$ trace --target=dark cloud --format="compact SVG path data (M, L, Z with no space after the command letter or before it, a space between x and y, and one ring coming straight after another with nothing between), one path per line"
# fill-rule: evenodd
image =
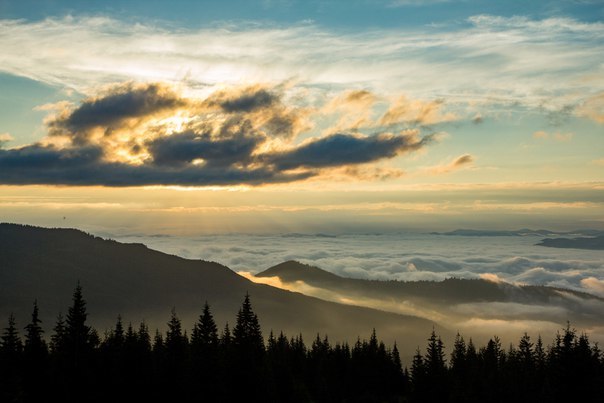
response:
M0 150L0 182L6 184L76 184L87 181L89 173L99 167L103 152L99 147L90 146L78 148L60 150L53 147L36 144L15 149Z
M295 136L313 126L307 119L310 110L285 104L281 90L269 90L259 86L224 90L213 94L204 100L186 99L165 84L126 84L111 87L99 96L85 100L76 108L64 108L48 121L49 136L44 142L13 149L0 149L0 184L47 184L120 186L163 185L199 186L249 184L253 185L297 181L323 174L323 168L344 168L341 172L347 177L383 178L401 176L399 171L375 171L369 176L351 168L357 165L394 157L403 153L422 148L432 140L432 136L419 137L419 130L398 135L388 134L365 135L339 134L308 140L300 145L292 145ZM350 102L374 98L368 91L354 91L348 94Z
M157 138L147 144L153 158L154 163L158 165L181 165L190 163L197 159L203 159L206 164L213 166L226 166L238 163L247 164L253 151L264 139L260 137L248 135L241 133L226 139L214 139L208 134L199 134L190 132Z
M454 160L452 165L455 167L459 167L472 163L474 160L471 154L466 154L459 157Z
M245 91L241 94L216 101L224 111L231 113L238 112L251 112L256 110L270 107L280 100L278 96L264 89L251 89Z
M76 109L68 113L61 115L49 123L50 133L57 135L68 135L81 144L87 140L89 130L95 127L104 127L109 134L111 129L121 125L125 119L144 117L166 109L173 109L183 106L187 103L170 89L160 84L152 84L140 85L126 84L113 87L108 93L101 97L86 100Z
M345 101L350 102L368 101L372 101L375 100L375 96L369 91L365 90L353 90L346 94Z
M549 125L555 127L561 127L568 123L573 116L575 111L575 105L565 105L557 110L551 111L547 113L547 120Z
M190 164L177 167L164 167L151 164L135 165L124 163L106 162L101 159L102 153L99 148L89 147L74 149L59 149L37 145L32 145L20 149L0 150L0 184L37 184L123 186L164 185L200 186L248 184L255 185L269 183L290 182L305 179L315 174L311 172L288 174L272 170L268 166L251 169L241 169L233 167L199 167Z
M432 140L433 136L427 136L419 139L415 136L401 135L377 135L362 137L345 134L335 134L300 146L291 150L271 156L271 161L279 169L284 170L302 167L313 168L333 167L345 165L366 163L386 158L392 158L404 152L420 149Z
M300 125L300 121L299 117L295 114L291 113L275 113L263 126L267 132L274 136L278 137L282 137L289 138L295 135L298 130Z

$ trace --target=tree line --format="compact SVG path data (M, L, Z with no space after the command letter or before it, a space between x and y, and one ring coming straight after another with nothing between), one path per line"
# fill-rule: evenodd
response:
M219 331L207 302L189 336L173 309L165 334L157 331L152 335L143 321L136 329L129 323L126 327L118 315L115 326L102 337L87 322L86 302L78 284L65 317L59 315L47 344L35 302L29 324L23 328L23 340L14 316L10 315L0 341L0 402L102 402L161 402L434 402L534 402L603 401L604 358L597 344L591 344L586 334L578 334L569 324L555 335L551 344L545 346L540 335L534 342L526 332L517 344L504 349L496 336L480 348L458 334L448 357L441 339L433 330L423 351L419 347L410 364L403 367L396 342L391 349L378 339L374 329L368 341L359 339L354 344L330 342L327 336L318 336L307 346L301 335L289 338L281 332L277 335L271 331L266 342L248 294L244 299L232 330L227 325Z

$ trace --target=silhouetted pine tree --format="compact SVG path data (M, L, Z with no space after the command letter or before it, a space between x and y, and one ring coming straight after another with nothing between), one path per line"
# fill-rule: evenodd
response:
M191 346L192 376L196 379L199 384L192 393L199 395L199 388L203 389L202 396L208 399L218 399L219 389L217 383L220 379L218 375L218 337L217 326L211 313L209 305L206 300L203 311L198 320L194 325L191 337Z
M69 309L63 325L61 316L55 328L55 334L53 340L53 387L57 388L57 393L64 396L67 401L79 401L92 386L96 377L95 349L99 343L97 332L86 324L87 317L86 304L82 294L82 289L78 281L78 283L72 297L72 304Z
M82 294L82 287L78 284L73 294L72 305L68 310L65 323L65 353L69 356L71 363L76 371L84 364L89 357L93 348L95 347L98 341L96 338L96 332L92 331L91 327L86 324L87 317L86 304Z
M227 349L227 347L231 345L232 341L232 337L229 326L228 322L226 322L225 326L221 334L220 339L219 341L223 349Z
M23 347L22 342L19 336L14 315L11 313L8 319L8 325L4 330L0 340L0 401L12 402L21 400L23 395L22 384L22 359Z
M236 400L244 396L254 399L259 399L264 400L266 396L265 384L264 380L265 376L264 359L264 342L259 322L257 315L253 311L249 294L246 293L243 303L237 315L236 323L233 329L233 339L232 339L234 358L234 368L238 379L243 379L242 389L234 391Z
M458 332L456 335L450 360L450 400L453 402L462 402L467 401L468 395L468 389L470 386L468 376L467 347L464 339Z
M62 313L58 313L56 324L53 329L53 335L51 335L50 350L54 355L58 355L58 354L66 349L65 343L66 341L66 334L65 321Z
M237 316L236 324L233 330L233 344L238 348L240 353L245 351L248 354L252 355L256 358L261 357L264 351L264 343L260 326L257 315L253 312L250 300L249 294L246 295Z
M412 400L418 402L426 401L426 396L429 386L427 380L427 367L423 356L419 347L418 347L412 359L411 374L411 392Z
M410 372L402 369L397 343L391 351L377 338L375 328L368 340L358 340L352 349L345 343L337 343L332 347L327 337L317 337L308 351L300 335L289 340L281 331L278 337L271 331L265 351L259 323L247 295L239 312L233 338L227 324L219 339L208 304L194 327L190 345L175 311L172 312L165 338L157 330L152 349L147 327L143 322L136 332L130 323L125 331L120 316L99 347L95 330L87 325L85 304L79 285L75 292L67 323L59 316L52 338L50 360L45 359L47 353L40 324L38 307L35 302L31 323L26 326L25 347L21 343L13 314L0 338L0 402L56 401L67 402L125 401L202 401L373 402L472 402L545 401L554 403L570 401L599 402L601 386L604 382L604 361L597 344L592 346L587 335L579 334L568 324L545 351L540 336L534 345L527 333L506 351L496 336L477 352L471 338L467 344L457 335L447 368L442 340L432 331L423 355L418 347ZM216 349L215 365L203 349L209 346Z
M446 402L448 393L447 372L444 345L440 337L436 335L434 328L429 339L425 357L426 381L430 385L428 394L427 392L428 401L433 402Z
M24 352L23 382L26 401L41 401L45 398L48 373L48 348L43 336L44 331L40 325L39 312L37 302L35 300L33 309L31 322L25 327L26 333L25 337Z
M11 313L8 319L8 326L4 330L2 335L0 339L0 354L4 360L17 361L21 356L23 345L18 332L16 325L16 320L13 314Z
M202 313L199 318L198 322L194 325L191 337L191 344L192 348L198 348L215 347L218 343L218 337L217 326L211 313L209 305L206 300Z
M127 386L130 382L129 373L125 367L124 357L125 341L125 337L121 315L118 315L115 327L106 333L105 337L100 346L100 350L101 374L103 382L106 386L102 391L106 399L110 399L115 393L125 391Z
M164 343L165 352L164 373L164 378L166 381L167 391L171 399L181 400L185 398L187 377L189 374L189 344L185 331L183 333L182 324L176 313L175 307L171 312L171 318L167 324L168 326Z

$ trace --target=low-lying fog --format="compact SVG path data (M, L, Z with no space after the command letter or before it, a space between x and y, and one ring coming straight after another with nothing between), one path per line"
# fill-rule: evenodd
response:
M534 245L543 238L539 236L452 236L431 234L401 233L397 234L369 234L343 235L315 234L241 235L237 234L184 237L132 234L110 237L123 242L141 242L154 249L188 258L217 261L250 278L255 274L283 261L294 260L313 265L341 276L366 279L413 281L418 280L443 280L447 278L482 278L493 281L503 281L516 284L545 285L586 292L604 297L604 251L548 248ZM585 310L582 314L604 310L602 301L581 301L568 307L564 304L553 306L525 303L480 302L446 307L419 306L411 301L388 301L336 293L303 284L284 284L274 279L263 279L264 282L327 299L427 317L479 340L496 334L515 342L523 333L551 335L564 326L567 320L596 340L604 340L604 324L596 314L589 322L576 320L577 310Z

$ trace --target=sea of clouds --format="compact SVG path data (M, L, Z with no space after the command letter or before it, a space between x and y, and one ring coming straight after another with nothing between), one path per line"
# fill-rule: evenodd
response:
M215 261L225 265L235 271L257 273L284 261L294 260L313 265L342 276L369 279L413 281L420 280L442 280L446 278L482 278L519 284L546 285L588 292L604 297L604 251L550 248L536 245L543 237L537 236L455 236L415 233L397 233L393 234L353 234L339 235L317 234L286 234L264 235L230 234L194 236L180 236L128 234L109 236L117 241L142 243L153 249L187 258Z

